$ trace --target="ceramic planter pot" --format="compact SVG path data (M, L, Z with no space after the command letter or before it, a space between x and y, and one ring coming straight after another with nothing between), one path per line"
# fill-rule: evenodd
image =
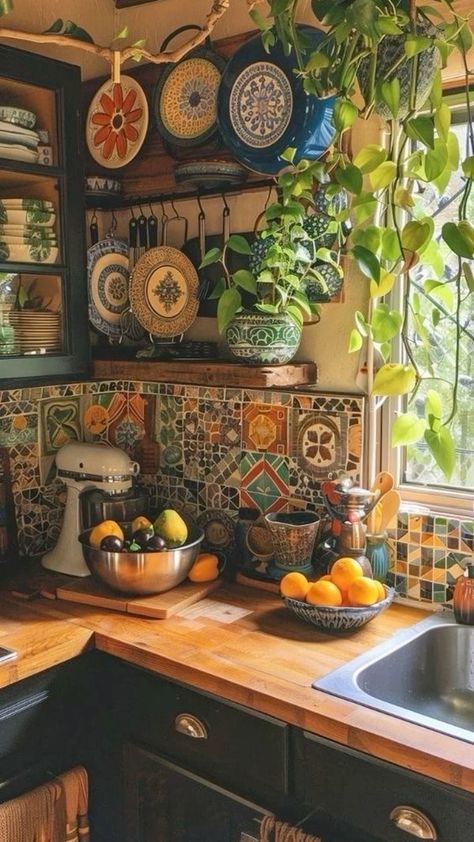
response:
M258 312L248 313L243 312L236 314L225 330L225 338L231 353L241 361L257 364L267 364L271 365L288 363L293 357L299 346L303 327L297 325L290 316L284 313L273 315Z
M404 35L387 35L378 46L375 79L389 81L396 76L399 80L400 86L400 101L398 113L400 119L405 119L409 109L409 95L411 68L411 60L405 59L392 71L393 66L404 56ZM433 44L417 55L416 100L416 108L420 110L428 96L434 75L440 66L440 53ZM368 85L370 62L369 58L365 58L360 63L357 76L364 99L368 93ZM441 37L436 28L431 23L424 21L417 21L417 34L433 38L433 36ZM378 103L375 107L375 112L385 119L390 120L392 116L387 106L383 103Z

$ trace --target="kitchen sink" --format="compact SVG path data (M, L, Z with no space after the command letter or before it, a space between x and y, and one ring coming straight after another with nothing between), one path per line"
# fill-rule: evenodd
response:
M447 612L433 615L410 627L399 631L386 641L313 683L314 688L467 741L474 744L474 626L457 625L452 615Z

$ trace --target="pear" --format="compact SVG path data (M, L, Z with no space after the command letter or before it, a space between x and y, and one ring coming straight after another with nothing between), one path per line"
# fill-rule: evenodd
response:
M153 527L156 534L163 538L169 548L176 548L182 546L185 542L188 536L188 530L186 524L181 516L174 509L164 509L157 517L153 523Z

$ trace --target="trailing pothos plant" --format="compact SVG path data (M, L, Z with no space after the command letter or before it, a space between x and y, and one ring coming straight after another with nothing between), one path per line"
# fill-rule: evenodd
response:
M325 271L329 266L335 274L342 276L338 251L344 238L342 222L345 192L338 185L335 198L324 196L330 180L321 161L300 160L297 164L293 163L295 149L286 149L281 156L284 168L278 177L276 185L278 199L266 207L262 214L263 228L256 233L256 239L252 245L243 235L232 234L221 249L213 248L205 254L200 269L215 263L220 264L223 274L209 294L209 298L217 300L217 320L219 332L223 332L238 312L247 311L273 315L285 313L301 328L304 322L319 320L319 306L312 300L311 289L318 288L323 300L327 289ZM231 271L229 267L229 251L248 256L248 267ZM316 208L315 198L318 194L320 200Z
M311 0L316 22L326 28L325 36L303 65L295 22L298 0L268 0L268 17L255 5L250 12L268 48L279 37L286 52L295 54L295 70L309 96L337 93L333 119L335 131L333 143L323 159L326 173L351 194L351 206L347 211L354 225L348 253L369 281L369 313L356 312L348 349L355 353L368 338L382 359L372 383L372 396L407 396L407 411L398 415L392 427L392 445L408 445L422 439L447 479L455 467L455 446L451 430L457 413L460 382L460 347L463 336L470 336L461 315L473 290L474 219L474 128L469 86L472 76L468 61L473 42L469 19L455 12L456 0L435 0L429 5L417 5L415 0ZM450 111L443 98L441 70L454 50L459 54L464 71L462 83L467 117L467 147L460 150L457 135L452 129ZM355 121L376 112L386 121L385 141L366 145L353 155L348 152L344 137ZM460 173L455 214L446 220L439 231L419 197L432 190L448 203L454 173ZM448 375L435 337L439 323L448 318L454 327L455 355L454 370ZM402 306L397 307L392 291L401 277L404 291ZM445 264L454 266L446 276Z

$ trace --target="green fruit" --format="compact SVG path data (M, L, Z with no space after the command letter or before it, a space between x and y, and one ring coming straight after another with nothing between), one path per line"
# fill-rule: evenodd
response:
M188 536L188 530L186 524L180 515L174 509L165 509L156 518L153 525L155 533L165 540L168 547L175 548L184 544Z

